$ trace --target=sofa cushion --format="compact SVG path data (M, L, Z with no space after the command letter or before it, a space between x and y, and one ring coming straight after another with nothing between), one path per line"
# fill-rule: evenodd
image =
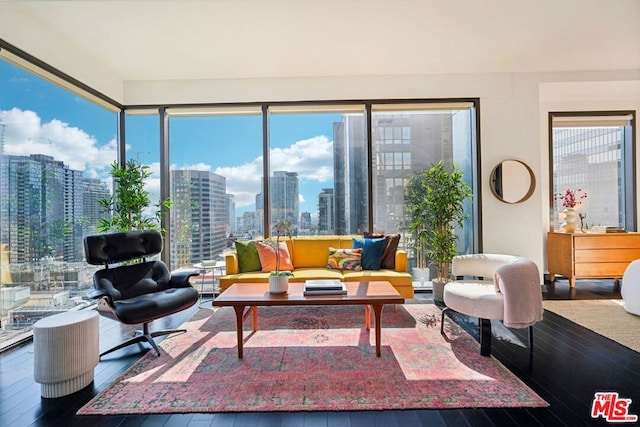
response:
M395 258L400 239L400 234L380 234L364 232L362 237L369 238L385 238L385 247L382 255L381 266L382 269L395 269Z
M270 272L276 270L276 256L275 247L263 242L257 242L256 246L262 267L262 272ZM293 267L287 244L284 242L279 242L279 271L289 271L293 270Z
M339 238L327 238L320 236L314 236L310 237L304 236L292 238L292 257L295 268L313 268L324 267L327 265L328 247L341 248L341 242ZM346 247L351 248L351 242L349 238L349 243Z
M261 271L262 268L255 241L236 241L235 246L238 259L238 268L240 273L256 271Z
M325 266L320 268L296 268L293 272L293 276L289 278L289 282L304 282L308 280L328 279L341 280L342 282L343 276L342 271L340 270L327 269Z
M381 266L382 255L386 245L385 238L353 238L353 248L358 248L363 249L361 264L363 270L379 270Z
M332 269L349 270L362 271L361 261L362 253L362 249L337 249L329 246L329 255L327 263L327 268Z
M503 319L504 307L504 301L503 296L500 292L495 292L494 284L490 282L475 280L458 281L450 282L445 285L444 302L448 307L455 311L471 316L488 319Z

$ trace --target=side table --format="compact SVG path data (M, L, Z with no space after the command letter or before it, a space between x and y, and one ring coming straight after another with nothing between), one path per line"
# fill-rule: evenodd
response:
M94 380L94 369L99 361L99 322L97 310L83 310L62 313L47 317L36 322L33 327L34 357L34 380L41 384L41 396L47 398L52 398L64 396L75 392L89 385Z

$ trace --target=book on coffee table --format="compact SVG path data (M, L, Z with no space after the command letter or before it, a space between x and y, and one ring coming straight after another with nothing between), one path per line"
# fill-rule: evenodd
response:
M305 283L305 288L303 293L305 296L312 295L343 295L347 293L346 285L342 282L338 280L328 279L320 279L318 280L307 280Z

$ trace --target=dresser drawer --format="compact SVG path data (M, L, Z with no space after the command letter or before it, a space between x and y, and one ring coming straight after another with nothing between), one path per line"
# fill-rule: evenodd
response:
M575 263L575 274L577 278L584 277L586 278L591 277L596 278L600 277L605 278L613 278L622 277L626 268L629 263L627 262L620 262L616 263Z
M640 234L636 233L624 233L616 234L610 233L612 234L593 235L595 234L583 235L574 235L574 246L576 250L585 249L612 249L635 248L640 249Z
M579 250L575 250L575 263L596 262L624 262L628 263L636 259L640 259L640 248L636 249L601 249Z

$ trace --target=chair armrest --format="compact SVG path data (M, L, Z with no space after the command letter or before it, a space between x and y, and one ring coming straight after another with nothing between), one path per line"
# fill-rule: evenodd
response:
M190 277L198 275L198 272L194 271L186 271L184 272L172 273L169 283L171 288L179 288L188 287L192 285L188 282Z
M226 275L237 274L239 273L238 258L236 253L227 253L225 256L225 269Z
M108 303L112 305L113 301L112 297L109 293L104 290L99 289L95 289L88 292L87 295L90 299L95 300L103 298L107 299Z
M395 257L395 271L400 272L408 272L408 261L407 252L403 250L396 250Z

